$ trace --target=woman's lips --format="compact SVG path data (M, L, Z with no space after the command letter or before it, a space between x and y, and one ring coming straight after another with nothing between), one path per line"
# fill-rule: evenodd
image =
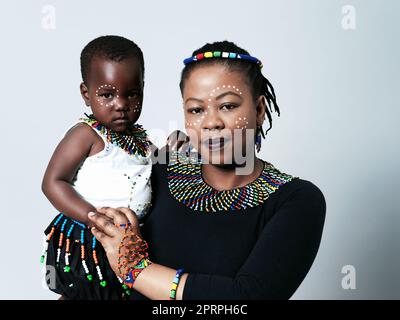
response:
M223 149L230 139L228 139L223 137L220 137L216 138L212 138L203 140L202 144L211 151L217 151Z

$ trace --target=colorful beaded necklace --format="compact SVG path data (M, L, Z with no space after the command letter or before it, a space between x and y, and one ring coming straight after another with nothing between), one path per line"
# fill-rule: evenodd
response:
M88 117L79 119L82 120L98 131L107 139L107 141L117 146L122 149L126 152L131 155L138 155L143 157L147 157L150 152L150 140L149 140L146 132L141 125L137 124L133 124L126 132L122 133L118 133L108 128L99 122L93 115L84 114Z
M171 193L179 202L196 211L211 212L235 210L239 210L257 206L261 204L267 200L271 194L284 184L297 178L288 174L282 173L270 163L264 161L264 169L258 178L248 185L230 190L219 191L213 188L204 182L201 172L201 161L194 161L188 158L183 154L175 152L172 156L167 168L167 173L169 189Z

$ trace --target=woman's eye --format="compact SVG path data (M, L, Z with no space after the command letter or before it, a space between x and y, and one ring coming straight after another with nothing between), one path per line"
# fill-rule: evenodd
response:
M203 110L200 108L191 108L193 109L189 109L188 112L192 114L197 114L201 112Z
M232 104L226 104L222 106L221 109L222 110L230 110L236 108L236 106Z

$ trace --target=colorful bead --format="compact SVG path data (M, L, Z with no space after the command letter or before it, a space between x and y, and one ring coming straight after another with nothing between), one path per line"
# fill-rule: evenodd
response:
M87 118L80 118L85 122L98 131L102 135L106 138L107 141L122 149L129 154L138 156L147 157L150 153L150 142L146 132L141 125L135 124L130 127L124 134L116 132L108 128L102 124L92 115L87 115L86 114Z
M184 269L180 268L182 269L178 269L173 280L171 287L170 293L169 300L175 300L176 298L176 294L177 290L181 277L184 272Z
M64 215L61 213L56 220L53 225L50 232L49 233L46 238L46 243L45 241L43 253L40 259L40 263L44 263L45 260L47 255L49 241L50 241L52 237L59 222L60 222Z
M201 170L201 161L196 161L192 158L188 158L184 153L174 152L168 165L167 172L169 190L176 200L193 210L197 211L210 212L240 210L257 206L265 202L273 192L275 192L281 186L297 178L288 174L282 173L270 163L264 161L264 168L260 176L254 181L246 186L228 190L219 191L214 189L203 181Z
M254 63L261 69L263 65L261 61L255 57L249 55L230 52L212 51L214 52L210 52L200 53L194 56L184 59L184 64L186 65L190 63L200 61L204 59L205 58L222 58L237 59L249 61L249 62Z
M87 281L93 281L93 277L87 265L87 259L89 258L85 244L85 234L89 230L86 225L75 220L66 217L63 221L60 230L60 235L58 241L58 246L56 254L56 262L58 267L60 267L61 259L62 246L65 245L65 264L62 270L67 273L71 271L70 261L71 251L71 239L73 243L75 242L80 243L80 249L81 265L85 272ZM92 257L95 264L95 268L99 279L99 285L102 287L107 287L107 282L103 276L99 263L96 250L96 239L94 236L91 245L93 252ZM50 239L52 238L64 215L60 214L55 221L49 233L46 237L44 252L40 260L43 264L45 260ZM79 240L73 241L71 238L73 229L76 227L81 227ZM69 222L70 224L67 230L66 228ZM63 231L68 230L66 233ZM66 235L65 241L63 240Z

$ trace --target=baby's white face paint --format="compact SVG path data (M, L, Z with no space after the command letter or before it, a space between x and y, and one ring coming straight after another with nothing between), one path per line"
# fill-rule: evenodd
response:
M98 102L99 102L101 106L109 107L113 107L114 106L116 101L119 97L119 91L116 87L109 84L103 84L96 89L96 98Z
M120 90L114 86L110 84L104 84L99 86L96 90L96 99L98 103L102 106L109 108L114 107L120 97ZM141 112L142 106L141 101L137 101L139 97L128 97L129 101L127 106L134 111L132 112Z

